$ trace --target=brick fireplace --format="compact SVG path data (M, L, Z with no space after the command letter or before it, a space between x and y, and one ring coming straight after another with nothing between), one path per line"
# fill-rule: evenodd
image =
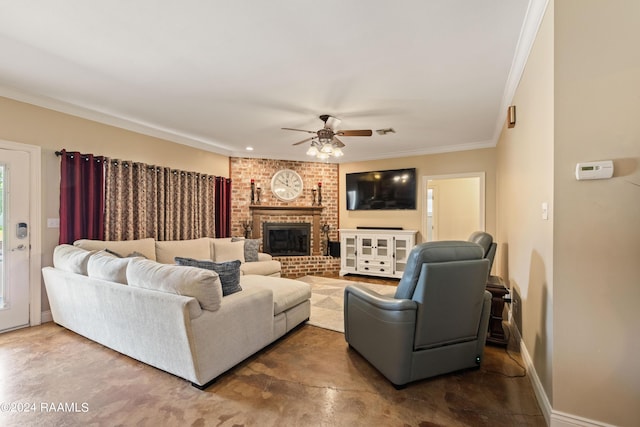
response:
M233 236L244 236L247 223L251 225L251 237L263 239L263 228L265 223L309 223L311 231L310 242L310 256L275 256L282 263L282 276L294 278L309 275L338 275L340 259L323 255L323 241L322 226L329 226L329 240L338 241L338 165L325 163L243 158L232 158L230 160L230 176L232 180L232 204L231 227ZM303 178L303 195L291 202L285 202L276 198L270 191L270 182L274 174L281 169L293 169ZM250 203L250 185L252 178L257 186L261 187L260 205ZM322 206L313 205L313 196L312 189L317 187L320 182L322 187Z
M263 241L263 251L275 257L286 256L311 256L311 223L279 223L265 222L263 225L262 235Z

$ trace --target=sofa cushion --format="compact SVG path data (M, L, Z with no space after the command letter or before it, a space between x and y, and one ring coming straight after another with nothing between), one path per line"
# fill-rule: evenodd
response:
M141 258L132 258L127 269L127 281L130 286L171 293L196 298L203 309L211 311L215 311L219 309L222 299L222 288L217 272L198 268L162 264L157 262Z
M262 275L266 276L279 275L281 271L281 262L274 260L268 260L270 261L253 262L245 263L241 265L240 269L243 275Z
M87 276L87 266L90 256L95 252L65 244L55 247L53 255L53 265L57 268L69 272Z
M87 264L87 268L88 276L90 277L122 284L127 284L126 272L129 261L133 258L120 258L111 254L106 251L100 251L91 255Z
M213 239L214 252L213 256L213 260L217 262L221 262L239 260L243 263L245 262L244 251L244 241L239 241L233 242L229 240L217 239Z
M240 237L233 237L232 242L240 241L244 241L244 252L245 262L255 262L259 261L259 248L261 243L261 239L247 239Z
M111 241L95 240L81 239L74 242L75 246L88 250L92 250L96 251L108 249L121 256L129 256L136 252L151 260L156 260L156 255L155 240L152 238L146 238L144 239L117 241Z
M198 260L190 258L176 257L175 262L181 266L189 266L207 269L217 272L221 282L223 297L240 291L242 290L240 283L240 267L241 263L239 260L217 263L213 261L203 260Z
M174 259L177 257L181 257L205 260L211 260L211 253L209 241L209 238L199 238L199 239L164 241L155 241L156 261L165 264L174 264Z
M266 288L272 290L274 302L274 315L277 315L311 298L311 286L307 283L291 279L276 277L271 277L255 275L243 275L240 282L242 287L247 289L256 288Z

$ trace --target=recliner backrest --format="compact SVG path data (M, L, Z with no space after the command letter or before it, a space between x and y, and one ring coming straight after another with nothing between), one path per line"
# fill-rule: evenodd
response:
M483 306L485 288L489 265L489 260L485 258L478 252L478 258L455 261L428 263L422 265L420 276L412 299L418 303L414 344L414 350L430 348L460 342L468 341L476 339L479 332L478 328Z
M479 259L483 257L483 248L477 244L470 244L470 242L460 241L438 241L418 244L411 251L407 260L406 267L402 277L398 284L396 292L394 297L398 299L412 299L415 290L421 273L422 265L425 263L460 261L472 259Z
M497 248L497 244L493 240L492 235L483 231L474 231L468 239L469 242L473 242L478 244L483 247L484 251L484 257L490 260L490 266L489 271L491 271L495 256Z

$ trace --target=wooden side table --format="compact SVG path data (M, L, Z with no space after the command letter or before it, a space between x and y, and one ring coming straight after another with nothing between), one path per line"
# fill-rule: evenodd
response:
M486 290L492 294L491 311L489 323L489 331L486 341L491 344L506 346L508 342L508 337L505 335L502 323L503 321L504 297L509 291L505 286L501 277L495 276L489 276L486 286Z

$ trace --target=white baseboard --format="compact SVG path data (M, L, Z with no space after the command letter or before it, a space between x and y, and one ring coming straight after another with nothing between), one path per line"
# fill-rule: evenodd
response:
M521 336L519 331L512 321L510 310L509 312L509 329L516 342L520 342L520 349L522 358L525 364L526 370L541 410L548 426L553 427L616 427L612 425L588 419L559 411L553 409L546 393L541 383L534 366L533 362Z
M41 312L41 323L44 323L53 321L52 315L50 310L46 311Z

